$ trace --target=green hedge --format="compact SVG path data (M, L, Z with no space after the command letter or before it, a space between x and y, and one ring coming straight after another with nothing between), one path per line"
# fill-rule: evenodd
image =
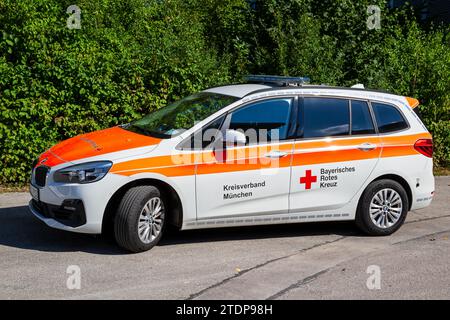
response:
M310 76L314 83L349 85L360 82L371 88L382 88L399 94L417 97L421 102L421 117L434 135L436 147L435 163L446 167L450 162L450 44L449 27L420 27L410 9L387 10L384 0L337 0L315 1L311 0L257 1L254 9L244 0L118 0L76 1L81 10L81 29L68 29L66 8L75 1L47 0L0 0L0 184L23 183L28 179L30 164L39 154L57 142L80 133L96 130L132 120L183 96L210 86L240 81L243 74L260 73ZM366 24L368 4L379 4L382 9L381 30L368 30Z

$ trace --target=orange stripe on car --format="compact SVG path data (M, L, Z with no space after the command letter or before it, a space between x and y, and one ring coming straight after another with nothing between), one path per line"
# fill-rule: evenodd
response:
M405 156L419 154L414 148L415 142L420 139L430 139L432 138L431 134L427 133L422 133L418 134L399 136L389 136L383 137L383 149L381 157L390 157Z
M380 136L337 139L324 139L317 141L300 140L292 143L283 143L275 145L252 146L239 148L229 148L226 152L226 161L222 162L217 159L212 151L189 153L182 153L173 155L139 159L114 164L110 172L117 174L128 176L140 173L149 172L158 173L169 177L199 174L206 174L244 171L274 168L282 168L292 166L297 166L360 160L371 159L380 157L388 157L405 156L419 154L414 148L414 143L419 139L431 138L431 134L425 133L400 136ZM275 150L287 152L287 156L273 160L266 157L268 153ZM365 143L375 144L377 148L367 151L358 150L358 146Z

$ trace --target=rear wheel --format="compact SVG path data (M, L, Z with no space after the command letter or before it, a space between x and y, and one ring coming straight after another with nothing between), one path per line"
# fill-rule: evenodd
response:
M359 202L356 218L356 224L361 230L370 235L381 236L391 234L400 228L406 218L409 206L407 194L401 184L393 180L383 179L371 183L364 192Z
M114 221L114 232L117 243L122 247L133 252L140 252L148 250L158 243L163 233L165 221L165 208L164 201L158 188L151 186L138 186L128 190L123 197L119 205Z

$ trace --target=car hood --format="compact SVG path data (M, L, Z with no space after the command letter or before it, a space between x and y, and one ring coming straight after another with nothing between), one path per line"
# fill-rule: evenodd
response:
M130 150L130 156L132 152L131 149L140 148L159 144L160 139L147 136L128 131L119 127L115 127L80 135L63 141L57 144L42 154L38 160L38 165L45 165L51 167L66 162L70 162L82 159L119 151Z

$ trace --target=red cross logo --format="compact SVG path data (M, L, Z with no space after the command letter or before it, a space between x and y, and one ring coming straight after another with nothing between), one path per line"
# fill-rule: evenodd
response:
M317 176L312 176L311 171L312 170L306 170L306 173L304 177L300 177L300 184L305 184L305 189L311 189L311 184L315 182L317 182Z

